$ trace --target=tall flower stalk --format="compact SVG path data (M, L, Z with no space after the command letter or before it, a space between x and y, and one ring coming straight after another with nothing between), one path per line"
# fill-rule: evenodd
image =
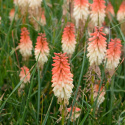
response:
M55 55L55 57L53 57L53 62L55 62L51 65L54 66L52 70L52 83L53 83L52 85L54 94L58 99L58 103L60 103L60 109L62 113L62 125L64 125L65 117L66 104L67 106L69 103L69 99L71 96L72 90L74 86L73 83L73 75L70 71L70 64L68 62L68 56L67 58L66 53L62 54L63 53L54 53Z

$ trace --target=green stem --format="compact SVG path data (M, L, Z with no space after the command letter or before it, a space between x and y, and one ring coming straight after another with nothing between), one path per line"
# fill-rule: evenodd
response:
M92 81L91 86L91 104L93 105L94 100L93 97L94 92L93 91L93 84L95 79L94 76L95 75L93 71L93 75L91 81Z
M40 90L41 86L40 79L40 70L37 64L38 72L38 102L37 107L38 105L37 110L37 124L39 124L39 120L40 108L40 95L41 91Z
M112 123L112 110L114 97L114 77L112 77L111 88L111 96L110 109L111 110L109 114L109 125L113 124Z
M62 125L64 125L65 118L64 114L65 110L64 102L63 100L63 104L62 115Z
M42 125L42 120L43 108L43 94L42 96L42 103L41 114L41 123Z

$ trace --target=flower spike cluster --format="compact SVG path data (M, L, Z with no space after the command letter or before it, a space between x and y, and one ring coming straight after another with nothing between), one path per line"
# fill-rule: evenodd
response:
M73 23L68 23L66 27L65 26L64 31L62 37L62 49L65 54L66 52L68 56L71 57L73 53L75 50L76 39L75 38L75 28Z
M49 54L49 49L48 44L46 39L45 34L40 33L38 37L37 36L37 40L35 48L35 54L36 62L38 59L38 63L41 68L43 67L44 63L48 61L47 55L48 57Z
M105 35L107 35L102 32L103 28L104 27L99 28L95 27L95 32L90 34L92 37L93 38L89 38L90 43L89 41L88 45L88 49L87 47L88 52L87 56L89 59L90 65L94 65L92 64L96 65L100 65L102 62L104 58L106 50L106 40Z
M125 1L123 1L122 4L121 4L117 14L117 20L121 22L122 21L125 19Z
M55 67L52 70L52 83L54 84L52 84L54 95L58 98L58 102L60 102L64 100L64 103L67 104L68 104L68 101L71 95L72 91L74 85L72 84L73 82L73 75L70 71L70 66L69 66L70 64L68 62L68 57L66 57L66 53L63 54L59 53L54 53L55 55L55 57L53 57L53 62L55 62L51 65Z
M83 22L86 20L87 20L89 13L89 5L88 0L74 0L74 8L73 15L76 21L76 24L77 28L80 20Z
M19 50L24 59L25 60L29 58L32 54L32 47L33 49L31 38L30 40L29 31L27 30L28 29L24 27L24 28L21 29L21 37L20 42L18 46L20 50Z
M113 15L114 17L115 15L114 10L112 4L109 2L106 8L106 13L109 19L111 20Z
M107 58L106 68L109 70L113 70L118 66L120 58L121 53L121 49L122 45L121 44L121 40L116 38L113 40L112 38L111 41L108 46L107 54L106 58Z
M105 4L105 0L93 0L93 4L91 6L92 9L90 17L91 17L91 20L94 26L102 26L102 24L104 21L105 15L106 17L105 12L105 8L106 8Z

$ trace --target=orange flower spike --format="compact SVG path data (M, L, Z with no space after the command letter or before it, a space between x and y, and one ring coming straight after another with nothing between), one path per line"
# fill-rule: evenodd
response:
M111 41L108 45L107 54L106 59L107 57L107 61L106 68L109 70L113 70L118 66L120 58L121 53L121 49L122 45L121 44L121 40L116 38L113 40L112 38Z
M68 23L66 27L65 26L64 31L62 37L62 49L65 54L66 52L68 56L71 57L75 50L76 41L75 36L75 28L73 23Z
M19 50L24 59L25 60L27 60L31 55L32 57L32 47L33 49L31 38L30 40L29 31L28 32L27 28L24 27L24 28L21 29L21 37L20 42L18 46L20 50Z
M54 53L55 55L55 57L53 57L53 62L55 62L51 65L55 67L52 70L52 83L54 84L52 84L54 95L58 98L58 102L62 102L60 101L64 100L64 103L68 104L69 99L71 95L73 86L75 86L71 83L73 83L73 75L70 71L70 66L69 66L70 64L68 62L68 57L66 57L66 53L63 54L59 53Z
M115 15L114 10L112 4L109 2L106 8L106 13L109 19L111 20L113 15L114 17ZM112 16L111 17L111 15L112 15Z
M119 9L117 13L117 20L121 22L122 21L125 19L125 8L124 10L125 6L125 1L123 1L122 4L121 4Z
M39 33L39 37L38 35L37 40L35 48L35 54L36 62L38 59L38 63L40 67L43 67L44 63L46 63L48 61L49 49L47 41L46 36L45 34Z
M30 82L30 72L29 72L29 69L26 66L21 67L21 71L19 75L20 78L20 80L23 80L24 83ZM25 79L24 78L25 78ZM24 80L23 79L24 79Z
M89 5L88 0L74 0L74 8L73 15L76 21L76 26L77 28L79 24L79 20L84 21L82 22L86 21L90 12L89 11Z
M88 49L87 47L88 52L87 56L89 59L90 65L94 65L92 64L96 65L100 65L102 62L105 56L106 50L106 43L107 45L106 40L105 36L107 35L102 32L103 31L103 27L99 28L95 27L95 32L90 34L92 37L93 38L89 38L90 43L89 41L88 45Z
M91 6L92 9L90 17L92 22L94 26L102 26L102 24L104 21L106 15L105 14L105 8L106 8L105 4L105 0L93 0L93 4Z

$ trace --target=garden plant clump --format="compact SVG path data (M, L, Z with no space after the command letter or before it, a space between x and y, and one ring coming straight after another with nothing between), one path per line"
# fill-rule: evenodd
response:
M125 125L125 53L125 0L0 0L0 73L0 125L78 125Z

